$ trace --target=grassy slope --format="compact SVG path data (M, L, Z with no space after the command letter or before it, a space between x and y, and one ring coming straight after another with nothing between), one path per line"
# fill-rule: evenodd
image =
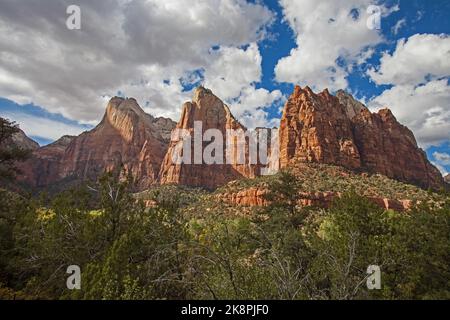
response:
M344 193L353 189L359 194L369 197L375 197L402 200L426 201L431 200L438 201L442 199L442 195L424 190L418 187L393 180L379 174L371 175L364 173L360 174L352 172L336 166L317 164L299 164L291 170L303 183L303 192L331 191ZM246 214L252 212L251 208L230 205L217 200L218 195L220 199L220 194L236 192L253 187L264 187L279 176L277 175L248 179L236 180L225 185L212 192L204 190L173 185L159 186L147 191L139 193L137 197L145 201L156 198L168 200L178 197L185 213L195 216L229 214Z

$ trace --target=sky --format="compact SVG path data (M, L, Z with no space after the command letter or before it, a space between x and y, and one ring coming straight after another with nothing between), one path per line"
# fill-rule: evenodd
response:
M450 1L446 0L322 0L102 0L0 0L0 116L16 121L27 134L43 146L66 134L75 135L92 128L101 120L108 100L115 95L135 98L146 112L155 116L163 116L178 120L182 103L191 99L193 89L200 84L208 88L229 105L234 115L247 127L277 126L283 105L293 90L294 85L309 86L315 91L344 89L375 111L388 106L400 122L413 131L419 144L427 153L430 160L446 175L450 170ZM67 26L67 7L74 4L80 7L81 29L70 30Z

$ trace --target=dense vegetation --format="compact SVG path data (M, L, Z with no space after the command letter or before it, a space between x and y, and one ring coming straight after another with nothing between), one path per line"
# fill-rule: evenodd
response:
M42 194L37 198L0 189L0 299L450 299L450 198L448 194L430 195L431 201L422 201L409 211L402 213L383 210L364 198L360 189L351 188L328 209L300 207L296 205L299 191L311 188L311 176L303 178L288 172L282 172L263 181L269 190L268 197L272 204L268 207L243 210L217 201L216 194L174 186L165 186L135 195L132 176L125 181L117 179L117 174L107 173L97 182L84 185L50 196ZM368 265L378 265L381 269L382 290L368 290L366 286ZM81 269L81 290L69 290L66 286L68 265L78 265ZM405 192L413 192L423 200L427 193L405 186ZM9 174L15 170L12 161L2 168ZM340 182L328 173L325 178ZM4 156L11 160L11 152ZM237 184L255 183L244 181Z
M37 199L28 199L3 190L0 194L0 298L21 299L300 299L450 299L450 229L450 201L436 205L422 203L407 213L384 211L354 193L346 194L329 209L303 208L295 206L297 194L303 183L287 171L271 181L269 197L273 204L266 208L255 208L250 215L230 215L222 213L219 206L207 212L204 207L204 193L173 187L167 187L147 195L154 199L154 205L148 209L131 193L132 179L120 182L110 174L103 176L97 184L72 189L49 199L44 195ZM82 290L67 290L66 285L66 267L75 264L82 268ZM382 272L382 290L368 290L366 286L367 269L368 265L380 265Z
M12 142L12 136L20 131L17 124L1 117L0 118L0 184L5 184L11 181L15 176L18 171L15 165L17 161L22 161L26 159L30 156L30 151L21 148L13 143Z

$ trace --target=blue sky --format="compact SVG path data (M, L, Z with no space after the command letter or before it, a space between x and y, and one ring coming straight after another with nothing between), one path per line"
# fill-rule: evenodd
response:
M347 90L374 110L388 104L400 121L412 129L420 144L443 173L450 172L450 145L449 126L450 118L448 48L450 29L450 1L389 0L385 1L355 0L337 1L283 0L246 1L240 0L227 0L225 10L217 9L217 0L211 0L211 7L193 1L191 7L181 4L173 8L161 7L157 15L145 11L144 5L137 0L126 8L114 7L115 0L108 1L113 8L99 7L80 1L81 11L105 16L103 21L113 21L121 14L125 24L112 26L111 34L102 26L94 28L94 22L83 20L83 28L77 33L65 31L60 21L54 21L48 12L60 9L49 1L43 1L41 7L49 6L45 11L36 7L35 17L41 15L42 25L21 15L22 9L6 2L0 6L0 29L11 27L34 39L44 39L48 45L33 53L33 67L19 64L26 56L17 39L17 48L6 49L0 40L0 115L18 122L24 131L42 145L50 142L65 134L77 134L92 127L100 120L107 100L116 94L136 97L144 109L151 114L169 116L177 120L181 103L189 98L192 88L203 83L229 103L233 111L245 124L274 125L280 116L280 108L296 84L309 85L316 91L329 87L333 92L339 88ZM363 9L372 4L382 8L381 30L354 30L359 26L364 26L367 12ZM174 25L178 13L185 20L187 14L204 26L202 30L192 27ZM127 51L111 48L111 40L122 35L127 42ZM219 12L217 17L211 17L211 8ZM86 62L95 63L95 67L85 66ZM52 22L59 28L47 28ZM144 32L148 24L153 28Z

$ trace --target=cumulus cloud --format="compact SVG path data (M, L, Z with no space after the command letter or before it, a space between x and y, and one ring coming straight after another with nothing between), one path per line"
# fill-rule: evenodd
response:
M272 126L277 119L269 119L269 115L266 109L270 107L275 103L279 103L283 97L280 90L269 91L263 88L256 88L255 83L259 82L262 75L262 69L261 64L262 58L260 52L256 43L251 43L247 48L241 48L227 47L214 50L211 54L214 58L213 62L204 74L204 84L227 103L228 103L232 112L246 127L251 128L266 126Z
M375 83L393 85L390 89L385 90L382 94L372 99L368 104L375 109L385 106L390 107L399 120L413 130L420 144L425 148L434 145L438 145L450 138L450 88L448 79L450 75L450 37L442 35L415 34L408 39L402 39L398 41L396 48L392 54L385 53L380 60L380 66L376 69L369 69L368 74Z
M380 84L407 85L417 85L428 80L438 79L450 75L450 36L446 35L422 34L416 34L407 39L402 39L398 41L395 51L392 54L384 53L380 61L380 68L373 68L368 71L368 74L375 83Z
M81 8L81 30L68 30L65 25L67 7L72 1L33 0L20 2L13 0L1 0L0 8L0 95L21 104L32 102L45 108L51 112L58 112L68 118L91 123L99 120L104 110L105 99L120 92L128 96L134 96L147 111L153 114L168 116L177 119L182 102L190 97L190 93L185 91L179 78L186 78L192 70L203 69L218 91L231 95L242 90L228 82L217 81L219 73L232 80L227 63L221 52L231 51L235 56L256 55L257 47L256 43L265 36L267 26L272 22L273 13L263 5L242 0L216 0L202 1L166 0L116 0L96 1L80 0L76 2ZM239 79L241 84L248 88L248 81L258 81L258 66L253 66L256 73L249 74L248 79ZM220 46L219 53L213 54L210 48ZM259 59L248 62L254 64L261 64Z
M446 79L431 81L424 85L417 86L411 85L400 85L392 87L370 101L369 106L373 109L378 109L384 107L389 107L393 112L400 122L408 126L414 133L420 145L427 148L431 145L438 145L450 138L450 108L449 104L450 98L450 88Z
M229 47L221 48L212 53L214 61L205 72L205 85L220 97L226 100L238 97L243 89L260 80L262 72L261 67L262 58L256 43L252 43L248 48L244 49Z
M450 154L441 152L434 152L433 155L434 159L443 165L450 166Z
M20 124L20 128L25 132L27 136L31 137L35 137L42 138L46 140L55 140L59 139L62 135L78 135L87 129L83 126L79 126L72 124L65 123L58 121L42 117L38 117L25 114L15 113L6 113L2 112L2 116L9 119L13 119Z
M247 87L242 93L239 98L230 105L231 112L240 120L240 122L248 128L253 129L260 127L278 127L280 119L274 117L270 118L268 113L267 108L274 105L281 105L285 100L280 90L275 90L271 92L263 88L255 89L252 87Z
M356 63L363 63L374 53L369 49L382 41L382 37L377 30L371 30L366 26L369 15L366 10L374 2L370 0L319 1L313 0L281 0L284 16L295 33L297 47L291 50L290 55L281 59L275 69L276 79L280 82L286 82L297 83L301 85L309 85L318 90L328 87L332 90L346 88L348 84L346 78L352 65ZM380 6L380 11L384 16L398 9L397 7L389 9Z

